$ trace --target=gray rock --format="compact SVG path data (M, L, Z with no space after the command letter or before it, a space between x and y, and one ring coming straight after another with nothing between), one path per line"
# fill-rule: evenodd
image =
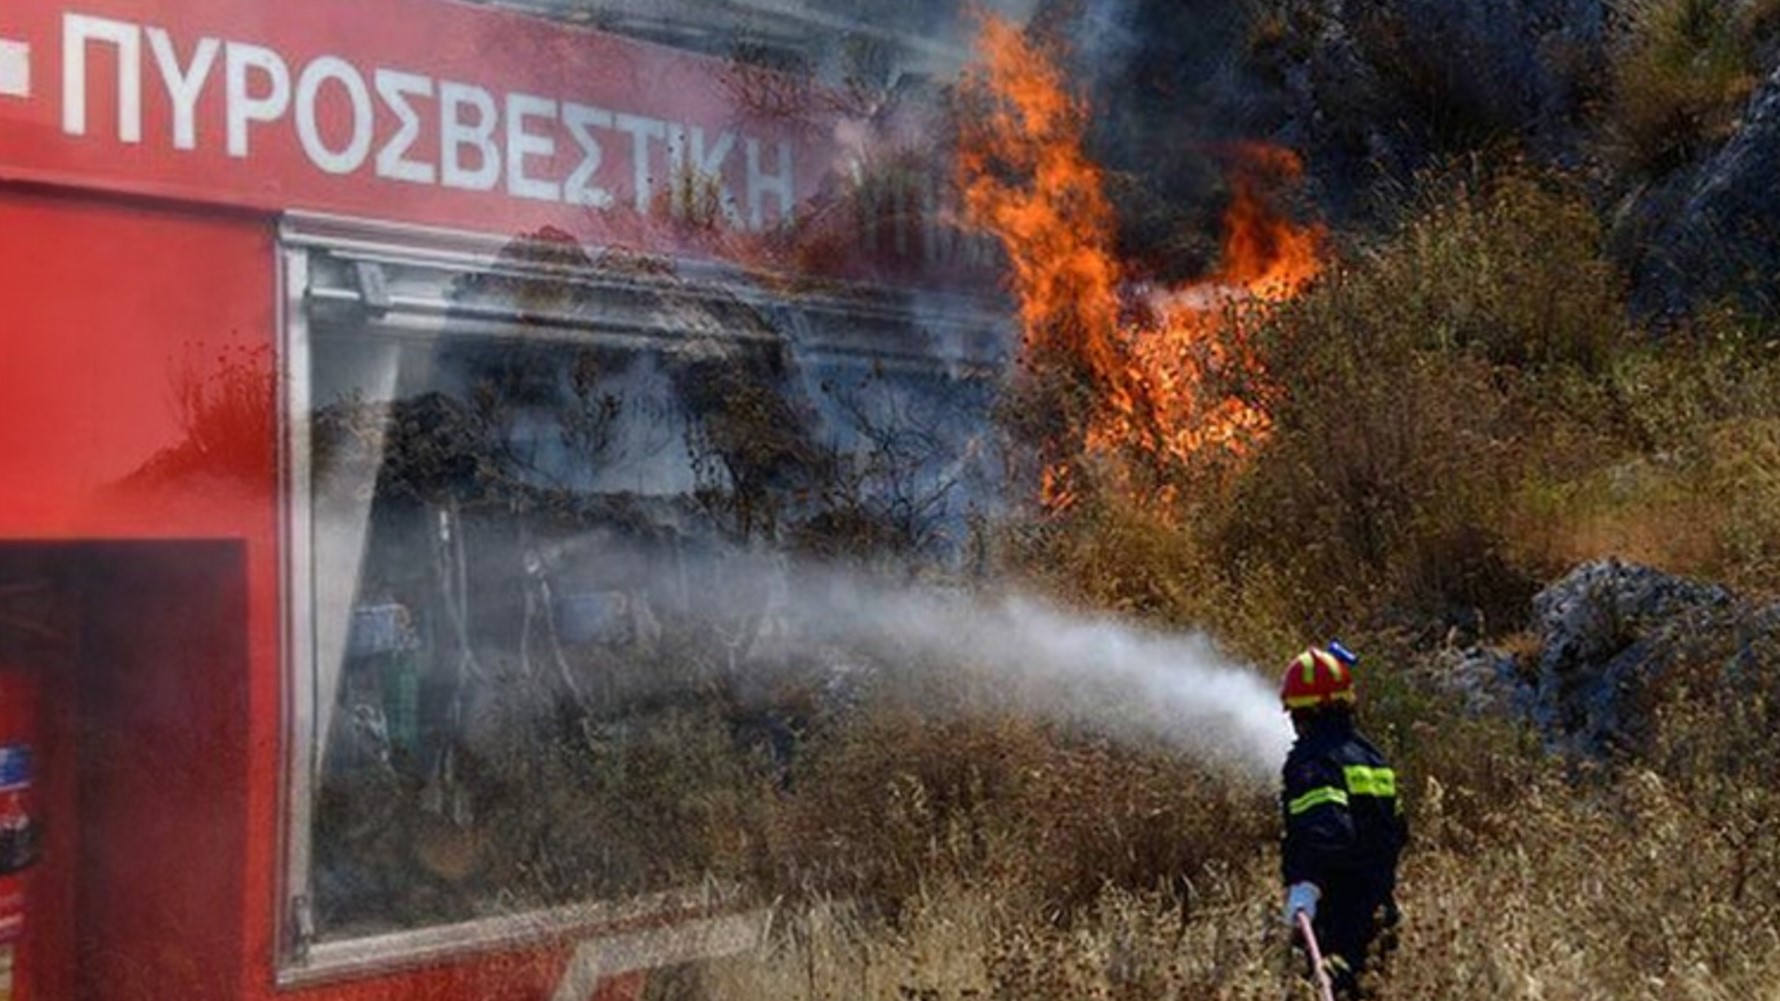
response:
M1551 741L1574 749L1595 754L1634 741L1643 723L1631 704L1646 686L1664 674L1691 637L1722 628L1728 613L1736 611L1732 594L1720 586L1691 581L1650 568L1611 559L1584 564L1534 597L1534 613L1541 644L1533 686L1531 717Z
M1273 128L1273 138L1304 151L1324 204L1360 198L1375 181L1400 182L1439 157L1510 137L1544 160L1569 164L1580 160L1585 144L1582 123L1588 80L1598 77L1606 53L1606 3L1596 0L1305 0L1297 5L1287 35L1272 49L1285 118Z
M1518 663L1510 653L1486 646L1453 647L1441 649L1432 658L1433 676L1439 686L1461 699L1467 711L1474 715L1505 715L1521 717L1530 715L1534 694L1533 688L1521 678Z
M1649 735L1649 695L1683 664L1724 682L1742 678L1767 682L1780 655L1780 604L1756 608L1724 588L1613 559L1584 563L1534 597L1532 628L1539 641L1535 652L1521 658L1488 646L1449 647L1434 654L1425 662L1436 685L1461 699L1470 712L1524 719L1534 724L1553 750L1590 756L1640 749Z
M1626 213L1631 226L1654 235L1641 245L1652 249L1635 267L1640 306L1647 311L1678 313L1692 306L1731 296L1747 307L1769 314L1780 312L1780 299L1772 281L1780 270L1780 187L1773 182L1780 173L1780 73L1778 69L1756 89L1740 127L1724 146L1696 166L1640 194Z

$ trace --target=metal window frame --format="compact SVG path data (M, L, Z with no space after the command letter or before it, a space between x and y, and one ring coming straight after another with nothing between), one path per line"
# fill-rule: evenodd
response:
M674 333L632 324L587 333L584 318L470 309L419 294L388 281L391 272L471 273L551 279L600 288L618 295L697 293L698 288L769 311L783 307L782 297L757 289L738 268L704 262L675 261L673 282L544 263L516 263L501 256L514 240L451 230L318 214L290 213L283 218L275 245L279 328L282 584L284 590L280 818L282 873L276 912L276 984L285 988L403 970L454 957L560 943L566 939L596 939L607 973L619 971L609 953L636 968L740 951L759 938L767 919L764 912L739 913L734 887L707 885L328 942L316 942L308 907L316 768L319 745L314 635L315 575L312 546L311 342L318 311L345 310L371 317L381 334L435 337L448 312L455 332L515 335L553 327L551 336L671 350ZM840 336L807 347L811 357L949 373L963 379L987 378L1000 369L1009 327L1002 305L966 297L924 293L920 298L921 325L955 347L951 355L938 357L930 350L886 351L881 335L910 325L916 313L909 294L862 286L834 286L824 292L798 295L795 310L839 320ZM315 263L322 259L351 263L358 288L317 288Z

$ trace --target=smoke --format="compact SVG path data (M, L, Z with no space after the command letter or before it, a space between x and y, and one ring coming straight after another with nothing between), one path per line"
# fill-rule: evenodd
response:
M744 710L762 709L783 689L815 678L844 686L847 665L869 663L875 682L906 694L940 680L946 711L1013 713L1136 746L1163 747L1258 781L1274 775L1291 736L1269 684L1197 633L1164 633L1113 616L1081 614L1023 594L898 583L826 563L798 561L730 537L698 515L690 451L660 445L680 438L697 408L687 387L721 390L715 371L741 362L720 351L673 378L666 359L646 354L586 371L587 398L615 400L606 422L569 441L547 417L581 413L551 352L468 340L369 351L360 340L323 332L316 337L316 391L331 445L314 471L316 705L320 733L329 734L338 706L354 608L400 602L421 622L462 621L474 637L434 628L430 671L448 673L458 644L496 662L531 625L531 603L514 598L537 573L561 604L554 610L564 642L614 646L561 671L581 675L571 689L629 692L601 703L598 713L624 715L630 700L667 697L666 687L704 688L698 678L642 677L647 658L607 679L631 640L604 638L607 626L578 621L623 608L638 618L632 633L678 630L682 637L717 637L729 648L726 683ZM880 565L965 562L964 507L981 513L997 502L987 414L994 384L931 365L859 367L812 356L820 335L793 311L779 317L789 356L769 388L802 402L770 414L810 412L811 429L843 467L827 494L849 486L859 494L834 509L805 509L798 476L776 494L784 533L803 539L802 552L863 552L897 528ZM458 498L469 515L452 525L452 538L467 541L451 575L439 570L432 509L400 501L405 492ZM370 434L345 435L356 401L377 401L409 415L389 426L426 425L386 439L386 419L370 420ZM477 385L527 387L485 424L464 424ZM566 496L587 506L549 516L498 515ZM441 607L438 584L448 576L475 616ZM477 448L477 468L501 473L488 481L463 479L457 459ZM547 685L536 692L541 716L561 691ZM836 549L807 545L825 529L836 536ZM727 431L751 437L758 428L743 421ZM380 517L372 498L394 491ZM945 361L944 345L925 346Z
M1144 40L1137 32L1140 10L1134 0L1090 0L1077 11L1071 34L1071 41L1075 59L1092 75L1096 84L1119 72L1143 50Z
M802 567L785 575L782 592L775 596L806 634L825 644L865 653L892 685L915 683L938 672L958 683L950 687L966 693L968 711L1007 712L1054 721L1070 730L1140 746L1162 746L1245 777L1264 780L1276 774L1292 737L1272 687L1258 673L1224 655L1208 637L1198 632L1163 632L1106 614L1082 614L1032 596L888 584L837 570Z

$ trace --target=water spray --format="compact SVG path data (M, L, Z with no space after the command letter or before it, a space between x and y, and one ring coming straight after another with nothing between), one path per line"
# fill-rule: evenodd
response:
M894 671L929 663L977 673L990 682L995 705L1119 741L1158 743L1259 780L1275 776L1293 736L1272 687L1260 674L1229 658L1204 634L1165 632L1110 615L1076 612L1032 596L888 585L837 572L805 570L787 574L784 598L808 632L836 645L863 650Z

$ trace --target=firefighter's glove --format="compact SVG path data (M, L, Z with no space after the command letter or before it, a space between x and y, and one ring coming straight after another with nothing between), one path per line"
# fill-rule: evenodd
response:
M1295 925L1296 914L1302 910L1307 918L1314 922L1317 911L1317 905L1321 895L1320 888L1311 882L1299 882L1287 887L1284 917L1286 924Z

